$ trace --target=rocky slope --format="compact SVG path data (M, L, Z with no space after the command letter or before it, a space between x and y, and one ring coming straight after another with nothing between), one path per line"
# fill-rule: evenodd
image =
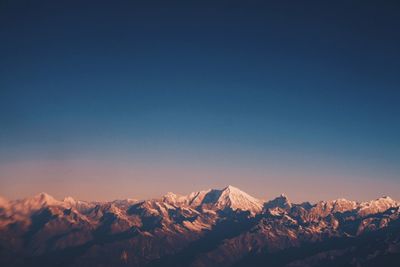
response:
M43 193L28 199L10 201L0 198L0 266L195 266L379 266L398 266L400 258L400 204L388 197L362 203L341 199L330 201L322 201L315 204L306 203L294 204L284 194L265 203L232 186L222 189L214 189L196 192L183 196L169 193L158 199L139 201L131 199L108 202L89 202L74 200L71 196L61 201Z

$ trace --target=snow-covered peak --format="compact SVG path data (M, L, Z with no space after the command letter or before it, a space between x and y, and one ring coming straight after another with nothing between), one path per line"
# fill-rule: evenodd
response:
M373 201L364 202L360 204L360 208L358 213L362 216L383 212L390 208L397 207L399 206L399 203L387 196L372 200Z
M66 197L63 199L63 202L68 204L75 205L77 201L72 197L70 196Z
M188 204L189 201L187 196L183 196L175 194L176 193L169 192L162 197L162 201L167 203L171 205L177 205Z
M384 207L385 205L388 206L389 204L389 206L393 205L393 206L397 205L397 202L388 196L386 196L370 201L361 203L361 207L365 207L376 206Z
M50 195L46 193L42 192L29 199L26 199L26 202L33 205L42 206L46 205L48 206L60 204L60 201L57 200Z
M212 189L190 193L190 194L185 196L181 196L171 193L166 194L162 199L166 202L170 204L185 204L193 208L196 208L201 206L205 206L209 209L224 210L222 209L229 208L235 210L249 211L253 213L261 212L263 204L262 201L251 196L237 188L231 185L230 185L222 189Z
M344 198L341 198L331 201L332 207L332 211L330 211L334 213L337 212L342 212L349 211L357 209L358 205L358 203L354 201L348 200Z
M232 186L233 185L229 185L222 190L224 190L235 191L241 193L239 192L243 192L241 190L236 187Z
M197 207L203 204L205 197L212 191L216 191L214 190L208 189L210 190L206 190L195 192L190 193L187 197L188 201L188 204L193 207Z
M341 198L339 199L327 201L321 201L317 203L311 208L310 215L312 217L325 217L331 214L338 213L342 213L350 211L354 211L358 209L359 205L357 202L344 199L345 198Z
M65 197L63 201L63 205L67 206L69 208L74 208L81 212L85 212L95 205L92 203L87 202L78 200L76 200L72 197L68 196L70 197Z
M286 209L291 208L292 206L291 202L285 194L281 194L281 195L270 201L269 201L263 205L267 209L277 208Z
M262 210L262 201L259 200L253 197L237 188L230 185L225 188L221 190L213 190L209 193L214 195L214 197L218 196L215 202L213 203L215 207L219 209L230 208L233 210L240 210L245 211L258 212Z
M377 200L392 202L397 202L394 200L389 196L384 196L380 198Z
M21 200L17 200L10 202L10 204L15 212L18 212L23 214L27 214L33 211L39 210L45 207L54 206L65 206L65 203L57 200L48 194L46 193L40 193L30 198L26 198Z

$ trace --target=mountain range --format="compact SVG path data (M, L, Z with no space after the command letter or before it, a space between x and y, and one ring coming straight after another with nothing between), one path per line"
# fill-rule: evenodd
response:
M344 266L400 266L400 203L386 196L367 202L359 202L343 199L313 203L293 203L283 194L269 201L262 201L232 186L226 188L205 190L183 195L169 193L157 199L143 200L128 199L105 202L86 202L68 197L61 201L45 193L30 198L9 201L0 197L0 266L136 266L140 267L173 266L192 267L257 266L295 267Z

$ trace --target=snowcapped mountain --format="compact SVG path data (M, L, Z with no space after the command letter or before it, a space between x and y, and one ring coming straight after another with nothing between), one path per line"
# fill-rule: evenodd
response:
M171 205L186 205L193 208L197 208L202 207L206 209L217 210L231 209L234 210L249 211L253 213L261 212L263 206L263 202L253 197L237 188L233 186L229 185L223 189L210 189L208 190L190 193L190 194L185 196L177 195L171 192L168 193L161 198L161 201L167 203Z
M390 208L397 207L399 206L399 203L387 196L385 196L368 202L364 202L359 205L359 209L358 213L363 216L371 214L375 214L381 212L382 212Z
M159 198L141 201L129 199L106 202L85 202L68 197L60 201L44 193L26 199L10 201L0 198L0 266L194 266L264 266L268 261L268 266L395 266L400 260L400 204L388 197L360 203L344 199L296 204L283 194L265 203L233 186L228 186L222 189L213 189L195 192L185 195L169 193Z
M228 208L234 210L249 211L255 213L260 212L263 206L263 202L251 196L235 187L231 186L228 186L222 190L212 190L207 194L203 200L202 204L211 204L211 206L222 210Z
M265 203L264 206L265 209L277 208L284 209L289 209L293 206L292 205L290 201L285 194L281 194L280 196L272 200Z
M254 213L261 212L263 204L262 201L255 198L237 188L230 185L225 188L221 190L215 189L193 193L186 197L190 206L196 208L201 206L212 209L217 210L231 209L234 210L249 211Z
M15 207L19 208L20 210L25 209L28 211L31 211L38 210L46 206L50 206L61 205L62 203L46 193L40 193L31 198L26 198L22 200L18 200L11 204Z

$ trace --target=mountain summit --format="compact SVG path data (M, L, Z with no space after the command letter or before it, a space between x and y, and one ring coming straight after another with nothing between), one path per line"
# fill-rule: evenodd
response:
M290 201L285 194L281 194L280 196L264 204L264 206L266 209L275 208L288 209L292 207L292 205Z
M194 192L186 196L186 203L193 207L202 207L211 209L216 210L223 210L228 208L234 210L249 211L252 213L256 213L262 211L263 202L260 200L253 197L237 188L230 185L222 189L212 189L204 191ZM182 197L181 200L182 203Z
M211 194L217 194L216 201L213 203L216 208L221 209L230 208L233 210L240 210L244 211L257 212L261 211L263 205L261 200L259 200L253 197L237 188L230 185L225 188L219 191L214 192Z

